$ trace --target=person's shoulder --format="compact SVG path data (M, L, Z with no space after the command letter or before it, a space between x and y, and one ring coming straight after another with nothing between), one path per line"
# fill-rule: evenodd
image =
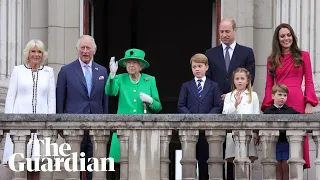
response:
M104 69L102 70L106 70L107 69L103 66L95 62L93 62L95 65L96 66L99 68Z
M142 73L141 72L141 76L142 80L148 81L150 78L150 80L154 80L157 79L153 76L148 74Z
M221 44L214 47L210 48L206 50L205 54L217 51L217 50L221 49L221 45Z
M284 103L283 108L287 108L290 114L299 114L301 113L297 111L293 108L285 104Z
M310 56L309 52L305 51L301 51L301 54L302 60L310 60Z
M252 96L254 96L258 97L257 93L254 91L252 91Z
M48 66L44 66L43 68L44 70L53 71L53 68Z
M209 78L210 77L206 77L206 81L210 82L211 83L215 86L219 86L218 83L217 83Z
M273 114L273 109L275 108L274 105L270 105L272 106L269 106L265 108L263 113L266 114Z
M241 45L237 43L236 46L236 47L239 46L237 47L243 51L245 50L248 51L253 51L253 49L252 48L247 46Z
M62 66L60 71L66 69L67 69L73 66L78 63L80 63L78 59L77 59L72 62L63 66Z
M26 67L24 64L15 66L14 67L13 69L17 70L22 69L26 69Z

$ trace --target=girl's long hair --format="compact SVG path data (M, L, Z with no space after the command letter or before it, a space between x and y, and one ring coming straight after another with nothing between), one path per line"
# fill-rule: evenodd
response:
M250 72L245 68L237 68L237 69L233 71L232 79L233 81L231 89L231 96L229 97L232 97L232 94L235 89L236 91L236 87L234 83L235 74L238 73L245 73L246 77L247 77L248 83L246 87L247 91L248 89L249 95L249 99L248 103L250 104L252 101L252 92L251 77Z
M281 65L280 60L280 58L282 55L283 54L282 47L279 41L279 31L283 28L287 28L290 32L292 36L292 44L290 48L291 53L293 61L294 61L294 66L297 67L301 66L303 63L303 61L301 57L301 49L298 47L297 42L297 38L292 28L289 24L283 23L276 28L273 36L272 45L272 51L269 57L268 58L269 63L270 61L270 66L268 67L268 71L273 77L277 77L276 76L275 72L277 67Z

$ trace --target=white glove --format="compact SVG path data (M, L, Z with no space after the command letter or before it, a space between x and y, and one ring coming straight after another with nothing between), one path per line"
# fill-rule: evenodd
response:
M140 97L141 101L146 102L150 104L154 103L153 102L153 101L152 97L144 93L140 92Z
M118 67L118 61L115 62L115 57L111 57L109 64L110 72L110 76L112 80L116 74Z

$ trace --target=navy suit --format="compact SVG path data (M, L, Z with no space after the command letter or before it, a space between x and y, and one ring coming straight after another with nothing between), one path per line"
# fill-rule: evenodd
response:
M217 46L213 48L208 49L205 53L208 59L209 64L209 68L207 72L209 77L214 81L218 83L221 91L224 95L231 91L231 86L233 82L232 75L233 71L238 68L246 68L250 72L251 78L251 84L253 85L255 74L255 60L253 51L251 48L237 44L236 45L232 55L228 70L228 72L226 68L222 45ZM228 177L227 175L228 180L233 180L233 163L227 163L227 171ZM225 153L225 141L223 147L223 153Z
M250 72L251 76L251 82L253 85L255 74L255 60L254 56L253 51L251 48L237 44L236 44L235 48L233 52L229 67L227 72L225 62L222 45L217 46L206 51L205 54L207 56L209 64L209 71L208 69L207 74L213 81L217 82L223 94L230 92L232 83L232 74L234 70L240 67L245 68Z
M104 89L108 76L106 68L92 61L92 84L91 93L89 97L88 94L86 82L82 68L79 60L75 60L75 61L61 68L58 76L56 94L56 112L59 113L82 114L108 114L108 96L104 94ZM92 143L89 136L88 131L86 131L81 144L81 152L85 152L87 158L93 156L93 150ZM86 172L87 180L92 180L92 173Z
M183 83L182 87L181 88L178 103L178 109L179 113L190 114L190 113L195 114L214 114L221 113L222 106L221 101L221 93L218 84L214 82L208 78L206 78L203 89L201 98L199 97L197 89L197 85L194 79L190 81Z
M201 99L198 94L197 85L194 79L190 81L186 82L182 85L178 102L178 109L179 113L190 114L190 113L195 114L216 114L221 113L222 108L221 97L221 92L218 84L214 82L207 77L203 89ZM196 149L196 156L198 161L199 169L199 180L209 180L208 171L208 166L207 161L209 157L209 146L206 140L205 135L202 131L199 135L199 137Z

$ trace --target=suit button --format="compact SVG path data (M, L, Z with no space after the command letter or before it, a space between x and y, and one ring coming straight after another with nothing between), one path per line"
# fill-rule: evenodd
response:
M133 112L136 112L136 110L133 110Z
M90 110L87 111L90 113Z
M200 103L199 105L201 106L203 104Z
M133 102L136 102L136 99L134 99Z
M133 90L134 94L136 91L137 90Z

